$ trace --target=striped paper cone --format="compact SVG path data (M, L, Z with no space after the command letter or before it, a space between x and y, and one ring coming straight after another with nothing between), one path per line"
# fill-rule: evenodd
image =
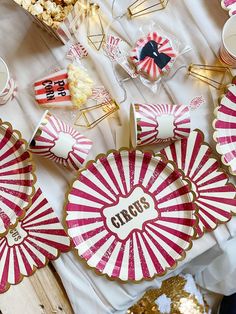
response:
M81 167L85 160L92 146L92 142L73 128L53 115L46 111L41 120L38 127L37 127L30 143L30 151L36 154L40 155L44 157L52 160L73 170L77 170Z
M22 280L23 276L31 276L37 268L41 268L45 266L49 260L55 260L58 256L60 252L66 252L70 250L70 240L54 212L43 195L41 189L37 187L36 192L32 199L32 204L30 208L26 213L25 217L21 220L15 228L10 230L6 236L0 239L0 293L4 292L13 284L17 284Z
M222 35L222 42L219 53L220 58L224 63L233 67L236 67L236 15L233 15L232 17L227 20L223 28Z
M196 225L197 236L200 237L204 234L204 231L211 231L215 229L219 223L226 223L232 216L231 212L236 213L236 189L233 185L228 183L229 178L225 172L220 169L220 164L212 155L212 149L204 141L204 135L198 130L191 132L189 137L173 143L168 147L161 151L168 159L173 161L176 163L177 167L183 170L186 177L190 180L192 189L196 195L196 203L198 207L198 211L197 215L199 219L197 226Z
M176 57L176 53L173 48L172 44L169 38L160 35L156 32L151 32L145 37L138 40L135 47L130 54L130 59L135 65L138 73L141 73L148 77L149 79L154 81L158 79L162 75L169 71L173 65L175 61Z
M191 240L194 234L195 208L193 197L187 182L173 165L160 157L154 157L152 153L126 149L118 151L113 151L105 155L100 155L95 162L89 162L85 168L79 173L70 190L66 207L67 216L66 220L68 232L72 239L80 257L84 259L90 267L94 268L102 274L125 281L130 280L138 281L144 279L149 279L156 275L164 275L167 270L175 267L177 261L185 256L185 251L191 247Z
M31 196L34 192L34 183L36 179L30 153L26 151L26 143L22 138L20 132L13 130L11 124L0 121L0 153L1 151L0 160L0 234L5 234L10 226L16 225L17 220L25 214L25 209L30 205L30 201Z
M188 136L190 132L190 110L188 106L180 105L156 104L135 104L131 106L130 117L131 139L133 147L153 144L156 143L163 143L171 140L175 140L183 138Z
M215 115L216 113L216 118L213 124L215 130L214 134L214 138L217 144L216 148L217 148L218 153L222 155L222 162L226 165L230 167L231 174L236 175L236 115L236 85L231 85L226 93L222 99L221 98L220 104L216 110Z

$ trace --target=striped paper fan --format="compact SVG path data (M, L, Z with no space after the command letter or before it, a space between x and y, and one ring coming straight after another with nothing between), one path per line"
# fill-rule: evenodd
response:
M149 152L143 152L136 150L121 150L111 152L106 155L100 155L96 161L88 163L86 168L78 173L78 177L74 182L68 196L68 201L66 207L67 216L66 221L69 233L79 254L87 263L91 267L111 278L118 278L124 281L130 280L137 281L143 279L149 279L156 275L163 275L167 270L175 267L177 261L185 256L185 251L191 247L191 239L194 234L195 208L189 186L180 173L171 163L164 161L159 157L155 157Z
M30 204L30 200L31 196L34 192L34 183L36 179L30 153L26 151L26 142L21 137L20 132L13 130L11 124L0 121L0 234L5 234L10 226L15 225L18 219L24 215L26 209Z
M42 156L60 164L75 170L78 170L85 160L92 146L92 142L69 125L63 121L52 115L47 111L44 116L40 125L40 132L36 132L30 144L30 150L34 153ZM64 145L66 153L65 155L60 155L59 150L61 145Z
M53 260L57 258L59 251L64 252L68 251L70 248L70 241L57 217L45 198L44 197L40 188L37 188L36 192L32 199L32 204L30 208L26 213L25 217L21 220L15 228L10 230L6 236L0 239L0 293L5 292L9 287L9 285L18 283L22 280L23 276L29 276L33 274L36 268L41 268L45 266L48 260Z
M198 130L195 131L191 132L189 137L175 142L161 151L169 160L173 160L177 165L177 167L183 170L185 175L190 181L192 185L192 188L196 195L196 203L198 207L198 215L199 221L197 227L196 225L197 236L200 237L204 234L204 231L211 231L215 229L219 223L224 223L231 219L231 212L236 213L236 190L234 186L228 183L228 175L220 169L220 164L216 159L212 157L212 150L204 141L204 135Z
M141 72L146 75L152 80L156 80L164 73L169 71L175 61L176 53L173 48L170 39L164 36L160 36L157 32L150 32L146 37L142 38L137 41L134 49L130 53L130 60L136 65L137 72ZM150 49L143 55L144 51L143 49L147 49L148 42L150 45ZM167 61L163 63L163 56L164 60L168 57L168 63ZM157 48L152 45L157 45Z
M215 130L214 135L214 139L217 144L216 148L218 153L222 155L222 162L229 167L231 174L236 175L236 85L231 85L226 93L222 99L221 98L220 104L217 108L215 112L216 118L213 123L213 126Z
M156 105L152 104L149 105L135 104L135 111L137 115L138 127L138 145L144 145L156 143L161 143L182 138L187 137L191 130L190 127L190 112L189 107L182 105L174 105L160 104Z

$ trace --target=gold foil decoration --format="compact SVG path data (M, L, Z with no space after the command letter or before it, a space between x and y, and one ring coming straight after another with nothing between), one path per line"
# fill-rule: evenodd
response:
M159 297L163 297L170 300L170 311L167 313L178 314L203 314L208 313L209 309L208 305L199 303L195 295L188 292L184 290L187 280L182 276L175 276L162 282L161 288L157 289L151 289L147 291L141 299L126 312L128 314L166 314L165 312L161 311L158 305L159 304L155 302Z
M188 68L188 74L202 81L215 88L219 90L223 89L232 81L232 77L233 77L229 68L225 66L215 66L200 64L191 64Z
M100 12L100 8L98 4L94 3L90 3L88 4L87 13L87 36L89 44L93 46L95 49L99 51L105 39L105 34L101 16Z
M127 9L128 15L131 19L132 18L148 14L161 10L165 9L169 1L170 0L135 0Z
M119 109L119 105L114 101L116 100L110 100L112 101L102 103L92 106L79 110L79 113L76 120L74 124L77 126L91 128L95 127L98 124L109 116L114 113ZM93 116L91 120L90 115L94 114L96 117L94 120Z

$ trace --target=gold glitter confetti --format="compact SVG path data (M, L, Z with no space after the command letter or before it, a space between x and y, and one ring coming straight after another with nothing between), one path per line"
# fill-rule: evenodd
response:
M200 304L195 295L188 292L184 289L186 285L187 281L183 276L176 276L162 282L161 288L157 289L152 289L148 290L140 300L127 311L127 314L207 314L209 310L208 304ZM164 300L169 301L169 309L163 312L163 309L160 309L157 301L160 300L160 296Z

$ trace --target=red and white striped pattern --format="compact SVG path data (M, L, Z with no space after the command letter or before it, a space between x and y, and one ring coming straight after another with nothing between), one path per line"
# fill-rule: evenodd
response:
M225 223L232 217L231 212L236 213L236 189L232 184L228 184L228 175L219 169L220 165L216 159L212 157L212 150L208 145L204 143L204 135L198 130L191 132L189 137L175 142L160 152L170 160L172 160L176 163L177 167L183 170L185 175L190 181L192 185L192 189L196 195L196 203L198 207L198 214L199 221L197 227L196 225L197 236L200 237L204 234L204 231L211 231L215 229L219 223Z
M149 78L153 80L157 80L160 76L164 74L170 70L174 63L176 58L176 53L173 48L170 39L164 36L159 36L157 32L151 32L145 37L138 40L135 47L130 53L130 58L132 62L136 65L137 72L141 72L148 76ZM156 42L161 45L159 49L158 48L159 53L164 53L170 57L171 57L171 59L166 66L162 69L159 68L155 63L153 58L147 57L143 60L140 60L140 54L142 49L145 45L148 42L152 40Z
M112 101L111 95L109 93L104 86L97 86L92 89L92 96L90 98L96 101L98 104L103 103L108 103Z
M229 15L231 16L236 14L236 0L222 0L221 3L222 8L229 11Z
M69 50L67 54L67 58L72 59L70 60L74 60L78 58L79 59L81 59L88 56L88 53L84 46L79 42L71 45Z
M231 174L236 175L236 85L231 85L228 90L222 99L221 98L220 104L216 110L215 115L216 113L216 118L213 124L215 130L214 134L214 138L217 144L216 148L217 148L218 153L222 155L222 162L226 165L230 167Z
M48 112L47 111L40 124L39 129L38 127L39 132L36 132L34 137L30 144L30 150L34 153L42 156L74 170L78 170L84 162L92 146L92 141L88 139L72 127L53 115ZM59 155L59 150L67 150L66 142L60 144L57 150L58 154L54 151L56 144L63 136L67 136L67 138L72 139L74 143L73 146L69 147L69 150L62 154L67 157L64 158Z
M41 268L45 266L48 260L54 260L58 257L59 251L64 252L68 251L70 248L70 240L54 212L43 195L41 189L37 187L36 192L32 199L32 204L30 208L26 213L25 217L21 220L15 228L10 230L6 236L0 239L0 293L5 292L11 284L17 284L22 280L22 276L29 276L33 274L36 268Z
M56 33L64 44L67 44L70 40L72 43L75 39L75 36L78 31L81 15L84 14L84 7L83 3L80 2L82 1L77 1L74 6L74 7L63 22L61 22L59 28L55 31Z
M138 75L134 66L129 61L128 57L130 52L130 48L129 44L120 38L112 35L108 35L105 46L104 45L104 50L108 58L113 62L117 62L132 78L136 78Z
M69 88L68 78L68 74L67 69L63 69L63 70L58 71L47 76L39 80L34 83L35 98L38 104L44 107L56 107L54 106L61 107L73 107L73 105L71 99L71 94ZM66 94L63 96L61 95L60 86L54 82L63 81L64 82L63 91ZM51 94L47 96L48 91L49 93L53 92L53 95ZM50 90L47 89L49 85L51 86ZM48 81L51 81L51 84L48 83ZM51 96L53 96L53 100L52 98Z
M13 79L11 78L9 81L7 86L5 90L4 90L2 94L0 94L0 105L2 105L6 103L10 100L11 100L15 97L17 90L16 84L15 83Z
M107 56L108 56L111 61L116 61L117 57L117 56L120 52L119 45L122 40L121 38L111 35L109 35L106 41L104 48L105 51Z
M72 239L80 257L86 260L88 265L101 273L113 278L118 278L124 281L133 280L149 279L156 275L162 275L170 268L175 267L177 261L185 256L185 251L190 248L192 237L194 233L195 209L193 202L193 196L187 182L182 177L178 170L174 168L172 164L164 161L159 157L155 157L149 152L144 152L133 150L112 151L107 155L100 155L96 162L88 163L87 167L79 173L70 190L66 207L68 232ZM131 220L121 226L116 233L110 226L110 220L104 218L116 208L119 212L123 210L143 195L152 200L154 204ZM145 223L139 225L145 214L147 214ZM135 188L142 192L135 195Z
M19 217L23 216L25 212L25 208L30 205L30 198L33 192L33 187L35 179L33 166L32 165L30 153L26 151L26 142L22 140L20 132L13 130L11 124L0 121L0 234L4 234L8 230L9 226L14 225Z
M222 33L222 41L220 49L219 54L220 59L229 66L236 67L236 42L235 44L236 38L236 15L229 18L224 25ZM235 10L236 8L236 3L235 5Z
M226 64L232 66L236 66L236 57L235 57L229 53L226 49L223 44L221 46L219 55L222 61Z
M134 108L137 131L138 142L138 146L150 144L167 142L167 141L180 139L188 136L190 132L190 110L188 106L180 105L156 104L135 104ZM160 134L164 129L164 133ZM168 117L171 118L168 121Z

